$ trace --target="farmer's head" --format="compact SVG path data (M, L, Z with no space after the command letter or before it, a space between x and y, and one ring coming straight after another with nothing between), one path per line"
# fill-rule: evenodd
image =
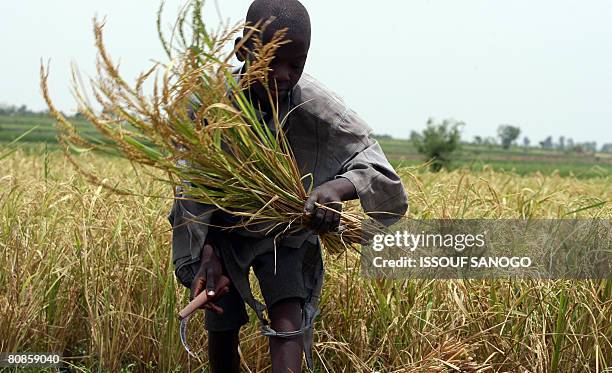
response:
M278 48L273 59L270 64L271 71L268 78L270 92L274 99L285 97L298 82L303 72L311 40L311 28L309 14L303 5L297 0L255 0L249 8L246 19L248 25L253 26L258 23L263 24L273 18L270 24L266 27L262 36L264 43L270 42L276 31L287 28L287 33L284 40L290 41ZM242 50L237 53L238 60L243 61L249 57L248 51L252 49L252 43L247 39ZM267 95L264 88L259 84L255 84L252 89L261 101L267 102ZM242 38L237 38L236 45L240 42ZM245 28L244 35L250 31Z

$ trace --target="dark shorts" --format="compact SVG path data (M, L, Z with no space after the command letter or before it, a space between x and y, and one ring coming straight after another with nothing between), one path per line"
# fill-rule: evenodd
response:
M305 241L300 248L277 246L275 255L273 246L263 242L240 236L225 234L219 242L219 250L227 250L222 253L224 269L224 273L231 279L237 276L245 276L248 280L249 268L252 267L257 278L267 309L279 301L288 298L298 298L302 300L302 304L312 294L316 279L311 275L316 267L322 265L320 245ZM249 321L245 303L238 291L232 284L228 293L216 303L225 310L222 316L206 309L205 328L210 331L220 331L238 329ZM177 279L189 289L201 262L197 261L180 268L176 273ZM232 262L229 268L234 268L231 274L227 273L228 260Z

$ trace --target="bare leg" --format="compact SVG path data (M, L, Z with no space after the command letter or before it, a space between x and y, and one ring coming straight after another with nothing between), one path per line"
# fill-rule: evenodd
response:
M237 373L240 371L240 358L238 352L239 334L239 329L218 332L208 331L208 352L211 371L213 373L224 373L222 372Z
M302 355L303 345L303 335L290 338L270 337L270 349L272 360L272 371L275 373L285 373L290 372L297 373L301 372ZM269 314L271 321L271 327L278 332L286 332L298 330L301 326L302 320L302 315L301 300L298 298L287 298L276 303L269 309Z

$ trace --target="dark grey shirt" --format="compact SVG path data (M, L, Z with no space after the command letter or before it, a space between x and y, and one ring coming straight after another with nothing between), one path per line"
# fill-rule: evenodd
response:
M303 74L300 80L291 92L287 107L281 108L280 113L282 127L286 134L302 175L312 174L312 178L304 176L303 183L307 191L310 186L314 188L334 178L343 177L352 182L355 187L362 207L372 217L386 225L390 225L404 215L408 205L407 197L400 178L389 163L377 141L370 136L372 131L362 118L347 106L344 101L308 74ZM168 217L173 226L173 259L175 266L198 259L208 231L208 224L215 210L214 206L183 200L176 200ZM300 247L305 240L316 242L317 237L309 230L303 229L296 233L279 237L277 242L287 247ZM254 239L264 237L242 229L241 234L252 235ZM274 125L271 120L267 125L274 131ZM392 214L376 214L376 212L386 212Z

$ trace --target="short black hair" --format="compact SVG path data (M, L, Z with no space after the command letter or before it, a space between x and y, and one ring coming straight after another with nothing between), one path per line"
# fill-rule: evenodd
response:
M286 36L289 40L293 36L297 36L310 43L311 33L311 26L309 13L303 5L297 0L255 0L248 9L246 20L250 26L256 25L259 21L265 22L274 16L274 21L268 26L264 35L264 39L269 39L275 31L285 28L289 28Z

